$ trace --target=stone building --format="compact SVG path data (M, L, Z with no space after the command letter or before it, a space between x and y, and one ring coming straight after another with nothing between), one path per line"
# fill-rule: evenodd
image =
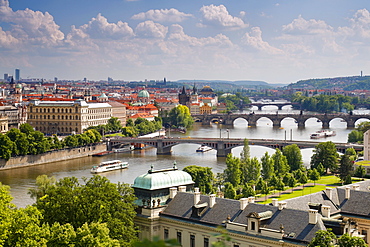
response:
M28 103L27 112L28 117L27 122L38 131L48 135L54 134L63 135L78 134L83 133L84 130L90 126L105 125L112 116L112 106L107 103L86 103L83 99L72 101L48 101L32 100Z
M364 134L364 160L366 160L370 161L370 130L367 130Z
M158 193L156 197L150 198L151 202L140 206L135 221L140 230L139 239L150 238L157 236L161 239L176 239L183 247L209 247L214 243L222 239L221 235L227 232L230 239L227 244L233 247L255 247L259 246L270 247L285 246L290 247L307 246L318 230L326 230L330 227L338 237L346 233L352 236L362 237L368 242L368 233L370 229L370 194L369 189L370 181L366 181L355 184L350 187L339 187L335 189L328 189L324 191L279 202L276 198L271 204L258 204L254 202L254 197L244 198L237 200L227 199L213 195L201 195L197 187L192 191L186 191L187 186L176 186L168 188L170 184L162 178L167 171L158 171L157 176L151 176L150 183L160 185L163 180L167 191ZM156 202L157 197L165 194L169 196L168 200L163 198L160 203ZM135 190L138 195L143 196L141 192ZM146 197L142 199L144 203Z

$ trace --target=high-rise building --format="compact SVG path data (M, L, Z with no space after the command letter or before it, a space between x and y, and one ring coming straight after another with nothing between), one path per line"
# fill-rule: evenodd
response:
M15 80L18 81L20 80L20 69L15 69Z
M8 72L7 74L6 72L4 75L4 81L7 81L9 76Z

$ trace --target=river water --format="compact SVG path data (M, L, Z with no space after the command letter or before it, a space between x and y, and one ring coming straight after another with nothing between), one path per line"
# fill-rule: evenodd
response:
M128 169L109 172L100 175L106 177L112 182L120 182L133 184L135 178L140 175L146 173L152 164L155 169L171 168L175 161L178 168L181 169L189 165L194 165L211 167L214 173L222 172L226 166L224 157L216 157L216 151L212 150L205 153L197 153L198 144L183 144L172 147L172 155L156 155L156 148L150 148L124 153L116 153L101 157L88 157L41 165L0 171L0 182L11 187L10 191L13 198L13 203L19 207L24 207L34 202L27 193L29 188L34 187L36 177L43 174L56 177L58 179L68 176L72 176L82 179L91 177L90 169L94 165L107 160L120 159L129 162L130 165ZM286 140L312 141L310 134L321 129L321 122L317 122L317 119L311 119L307 120L305 128L299 128L293 119L285 119L282 123L282 127L272 127L272 122L267 119L260 119L257 124L257 127L248 127L248 123L242 119L237 119L232 126L227 126L216 124L204 126L198 123L194 124L193 128L185 134L170 132L165 135L175 137L187 137L242 138L255 139L262 138ZM336 131L337 135L332 137L316 140L319 141L347 142L348 133L352 130L346 128L346 123L339 120L341 119L335 119L330 124L330 129ZM250 150L251 156L260 158L266 152L273 154L275 150L265 147L250 145ZM305 166L309 166L310 158L312 155L312 149L304 149L302 152ZM237 147L232 150L233 156L239 156L243 147ZM275 113L277 108L265 106L263 112L271 111ZM288 105L280 112L294 112ZM252 109L257 113L256 109ZM357 121L365 121L366 119Z

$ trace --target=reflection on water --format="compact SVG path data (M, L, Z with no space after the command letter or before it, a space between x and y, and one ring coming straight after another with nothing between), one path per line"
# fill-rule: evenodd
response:
M185 166L194 165L211 167L214 173L222 172L225 168L225 158L220 157L216 157L216 151L212 150L205 153L197 153L196 150L199 145L193 144L183 144L172 147L172 155L156 155L156 148L149 148L128 153L116 153L102 157L88 157L36 166L0 171L0 182L11 187L11 193L14 198L13 203L20 207L34 203L27 193L28 189L35 186L35 180L38 175L46 174L50 176L54 176L58 179L68 176L74 176L82 180L84 177L88 178L92 176L90 170L92 166L106 160L120 159L129 162L130 165L128 169L109 172L101 174L114 182L120 182L133 184L135 178L149 170L151 165L156 169L163 169L171 167L175 161L178 168L182 170ZM257 127L248 127L247 121L243 119L237 119L232 126L227 126L215 124L203 126L198 123L194 124L193 128L185 134L175 133L171 132L166 134L175 137L203 137L226 138L249 138L247 139L262 138L288 140L312 141L310 138L310 134L321 129L321 123L314 119L307 120L305 128L298 128L293 118L288 118L282 121L282 127L272 127L272 122L268 119L260 119L257 124ZM330 124L330 129L335 130L338 134L332 137L316 140L318 142L322 141L347 142L347 135L351 130L346 128L346 123L339 120L341 119L335 119ZM265 152L273 154L274 150L270 148L250 145L250 150L251 156L261 158ZM312 153L312 149L304 149L302 153L305 165L308 166ZM233 156L239 156L243 147L237 147L232 150ZM283 111L293 111L288 107L284 107ZM268 111L269 107L265 107L263 111Z

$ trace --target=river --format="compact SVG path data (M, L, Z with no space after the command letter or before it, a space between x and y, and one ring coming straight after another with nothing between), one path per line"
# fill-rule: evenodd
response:
M120 159L129 162L130 165L128 169L104 173L100 176L105 176L112 182L120 182L132 184L137 176L146 173L152 164L155 169L162 169L172 167L175 161L178 168L181 169L189 165L195 165L211 167L214 173L222 172L225 168L225 158L221 157L216 157L216 151L212 150L205 153L197 153L195 152L199 145L193 144L183 144L172 147L172 155L156 155L156 148L150 148L124 153L116 153L102 157L88 157L41 165L0 171L0 182L10 186L11 195L14 197L13 202L17 207L24 207L33 203L33 201L27 193L29 188L34 187L36 177L43 174L56 177L58 179L68 176L73 176L81 179L84 177L88 178L92 176L90 170L92 166L106 160ZM238 138L258 139L259 138L297 140L310 140L310 134L321 129L321 123L314 119L309 119L306 123L306 128L299 128L293 119L287 119L283 120L281 128L277 127L272 127L272 122L267 119L258 120L257 127L251 128L247 126L247 122L242 119L237 119L232 126L227 126L216 124L212 124L208 126L203 126L198 123L194 124L193 128L185 134L177 133L166 133L167 136L195 137ZM335 136L317 140L318 142L322 141L347 142L348 133L352 130L346 128L346 123L339 120L341 119L335 119L330 124L330 129L336 131L337 135ZM274 150L270 148L250 145L251 156L260 158L266 151L273 155ZM305 166L309 165L312 149L304 149L302 152ZM237 147L232 150L233 156L239 156L243 147ZM272 107L265 107L263 112L272 111L276 112L276 108ZM284 107L282 112L288 112L293 111L290 107Z

